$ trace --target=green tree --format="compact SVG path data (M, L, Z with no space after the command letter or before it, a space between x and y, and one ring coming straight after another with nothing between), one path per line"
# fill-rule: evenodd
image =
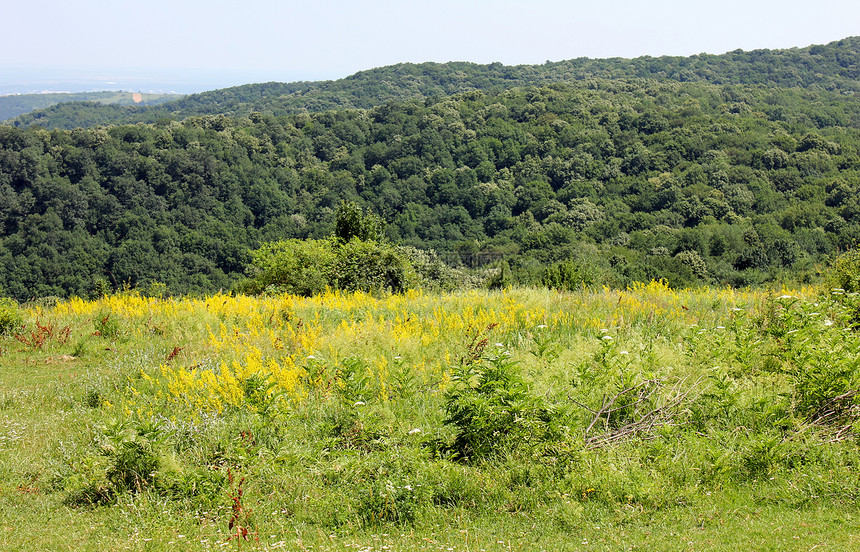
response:
M380 217L370 212L366 212L353 202L344 202L339 206L335 216L335 222L334 237L343 242L348 242L354 239L365 241L384 241L384 224Z

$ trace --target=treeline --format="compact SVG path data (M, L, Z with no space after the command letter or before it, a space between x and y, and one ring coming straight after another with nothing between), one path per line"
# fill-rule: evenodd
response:
M583 58L539 65L506 66L499 63L484 65L464 62L400 64L360 72L347 78L334 81L252 84L197 94L157 106L143 107L105 106L94 104L63 104L23 115L12 122L16 126L38 125L50 129L144 122L154 123L161 119L181 120L193 116L219 114L230 116L246 116L253 112L269 113L276 116L341 109L367 109L387 103L451 95L476 90L494 94L510 88L597 79L623 79L640 78L664 81L754 85L836 91L855 95L860 89L860 36L824 45L778 50L735 51L720 55L703 54L687 57L657 57L595 59Z
M451 263L469 266L504 261L497 277L562 287L593 283L617 284L663 277L676 287L699 282L744 285L787 277L813 277L817 264L860 239L860 99L837 92L646 81L588 81L577 86L565 84L388 104L368 110L346 110L288 116L254 113L246 117L202 116L186 120L67 131L0 127L0 294L22 299L50 295L86 295L106 281L115 286L160 282L177 294L229 289L244 272L252 248L284 238L321 238L331 233L338 204L350 200L381 215L392 242L441 252Z

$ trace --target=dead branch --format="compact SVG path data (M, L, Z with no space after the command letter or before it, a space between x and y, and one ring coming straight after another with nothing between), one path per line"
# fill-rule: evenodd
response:
M654 431L657 426L676 425L683 425L675 420L679 411L682 406L691 402L698 396L697 388L704 378L700 378L689 387L681 390L687 379L681 380L673 386L668 395L671 399L660 406L656 406L649 411L638 416L621 427L595 435L589 435L599 419L605 415L608 424L608 413L639 404L651 398L658 390L663 388L659 380L647 380L621 391L609 400L604 396L601 407L596 411L581 405L594 414L591 422L584 433L585 449L592 449L599 448L617 442L636 437L647 440L655 438ZM611 406L621 397L638 389L640 391L637 400L623 407L612 409Z

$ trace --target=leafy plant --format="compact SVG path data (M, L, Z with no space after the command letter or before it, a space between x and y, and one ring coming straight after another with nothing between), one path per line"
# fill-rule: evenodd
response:
M23 321L17 303L11 299L0 296L0 336L5 335L11 335L23 325Z
M518 372L516 363L503 353L493 357L466 364L456 369L452 376L453 383L445 395L445 424L456 429L453 440L440 446L439 451L461 461L476 462L511 451L528 444L557 438L559 417L556 411L545 403L543 399L532 394Z

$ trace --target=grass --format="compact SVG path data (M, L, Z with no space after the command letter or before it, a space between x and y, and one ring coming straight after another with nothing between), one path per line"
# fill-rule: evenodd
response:
M361 294L329 294L309 299L286 296L157 299L126 292L90 302L76 299L50 306L24 305L9 318L20 322L0 337L0 546L5 550L219 550L232 548L258 550L856 550L858 543L858 443L850 427L855 419L860 343L840 298L815 289L766 291L711 289L673 291L654 283L622 291L598 290L570 293L530 290L374 297Z

